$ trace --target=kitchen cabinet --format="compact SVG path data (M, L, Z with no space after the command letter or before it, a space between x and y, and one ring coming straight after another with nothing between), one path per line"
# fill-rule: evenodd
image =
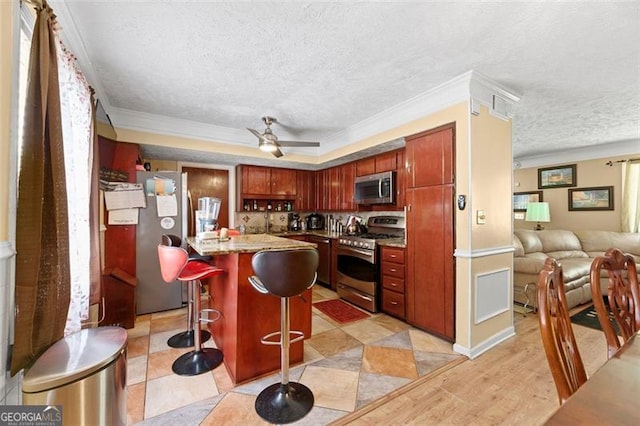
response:
M329 186L328 181L328 169L316 171L315 177L316 187L316 210L322 211L326 211L329 209L328 190Z
M400 150L396 150L369 157L356 161L356 176L361 176L388 171L395 171L403 164L397 160L397 155Z
M382 285L382 309L384 312L404 320L405 318L405 250L401 248L381 246L381 269L380 273Z
M406 153L407 158L409 187L406 191L406 231L407 239L405 297L407 322L426 331L440 336L453 342L455 336L454 299L455 295L454 280L454 220L454 202L453 165L454 139L453 126L447 126L419 136L415 138L407 138ZM432 164L438 170L435 174L419 165L424 162ZM435 160L436 155L441 157Z
M340 210L341 206L341 188L342 184L341 179L341 167L339 166L328 168L328 190L327 194L328 198L328 210L333 211Z
M454 181L454 145L452 142L454 138L453 127L449 125L434 132L426 132L406 138L406 145L405 149L406 161L406 176L407 188L413 188L431 185L446 184L452 184Z
M354 183L356 171L356 164L353 162L342 165L340 168L340 182L339 186L340 190L340 210L347 211L352 211L357 209L357 205L354 201Z
M296 195L296 170L292 169L276 168L246 165L240 165L236 167L237 211L243 210L246 202L252 200L265 200L270 199L295 201Z
M316 210L316 179L314 171L300 170L296 170L296 198L295 207L297 211L311 211Z

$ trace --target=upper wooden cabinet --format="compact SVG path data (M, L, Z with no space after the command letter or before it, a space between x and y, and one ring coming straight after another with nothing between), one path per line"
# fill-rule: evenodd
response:
M452 141L454 140L453 128L450 126L447 127L425 132L406 138L406 146L405 150L406 160L406 180L407 188L414 188L435 185L454 183L454 154Z
M340 166L340 210L356 210L357 206L354 200L354 183L356 172L356 164L353 162Z
M310 211L316 209L316 177L314 171L300 170L296 170L296 209L302 211Z
M395 151L387 152L359 160L356 163L356 176L361 176L388 171L396 171L401 165L397 158L398 154L404 150L397 150Z
M273 168L259 166L241 165L236 168L237 184L241 194L259 197L260 196L271 196L275 195L288 196L292 196L296 195L296 170L291 169Z

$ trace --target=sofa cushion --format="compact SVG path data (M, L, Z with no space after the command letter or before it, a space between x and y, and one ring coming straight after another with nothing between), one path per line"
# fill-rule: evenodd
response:
M565 230L544 230L542 231L538 231L538 237L542 244L543 248L541 251L548 253L552 252L573 251L584 252L579 239L573 232Z
M615 247L626 253L633 255L636 260L636 263L640 262L640 233L628 233L604 231L596 231L591 230L587 231L574 231L577 237L580 241L583 251L587 252L590 257L594 257L602 255L610 248Z
M537 274L543 269L545 260L548 256L544 253L538 252L527 254L521 257L514 257L513 261L514 263L514 271L516 271L525 274Z
M514 254L515 257L521 257L525 255L524 249L518 237L514 234L513 236Z
M542 242L541 242L536 233L540 231L527 230L523 229L516 229L514 232L520 241L523 247L525 254L536 252L542 252L543 250Z

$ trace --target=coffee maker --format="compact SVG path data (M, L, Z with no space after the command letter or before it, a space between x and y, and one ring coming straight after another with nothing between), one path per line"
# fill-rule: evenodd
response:
M298 231L302 230L302 222L298 213L289 213L288 216L288 230L291 231Z

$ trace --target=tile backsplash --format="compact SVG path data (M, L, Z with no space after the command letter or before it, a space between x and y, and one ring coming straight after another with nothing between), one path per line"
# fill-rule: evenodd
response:
M245 224L246 233L253 234L265 233L266 227L267 213L263 212L235 212L235 227L238 228L241 224ZM346 226L347 218L351 215L355 215L361 217L365 221L372 216L382 216L386 215L397 216L403 216L405 212L394 211L384 212L325 212L321 214L325 217L325 228L330 214L335 219L339 221ZM289 212L275 212L268 213L270 232L275 233L288 231L288 224ZM310 211L305 213L300 213L300 218L304 221L307 215L311 214Z

